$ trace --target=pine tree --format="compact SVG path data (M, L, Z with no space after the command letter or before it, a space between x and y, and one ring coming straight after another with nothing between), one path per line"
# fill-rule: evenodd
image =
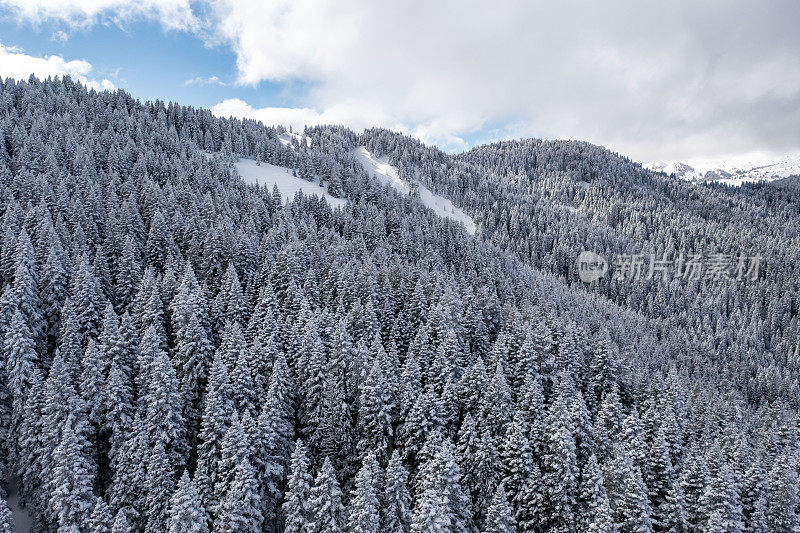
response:
M664 510L666 519L662 524L663 529L670 533L685 533L689 531L688 515L682 489L679 480L675 479L673 482L667 497L667 501Z
M688 452L681 476L680 484L686 506L688 523L690 528L701 528L704 518L701 512L701 501L706 489L706 479L707 475L705 459L696 446Z
M344 523L344 509L341 499L342 495L331 460L326 457L316 479L315 484L310 493L309 506L310 520L307 533L342 533Z
M310 521L310 515L309 502L311 486L313 480L309 472L309 464L305 448L301 440L298 440L291 458L291 465L284 502L282 508L285 519L284 533L306 533Z
M432 434L426 444L426 448L421 455L427 456L427 460L419 470L417 482L417 496L412 523L412 532L418 528L422 531L429 527L439 527L440 519L444 521L448 531L465 532L471 527L469 503L460 486L460 471L455 461L453 447L449 440L443 440L439 434ZM431 522L429 514L435 510L441 514L441 518Z
M502 440L513 416L514 408L511 389L506 381L505 374L502 364L498 363L493 377L489 384L481 403L478 426L489 428L498 445Z
M513 422L509 427L504 441L500 451L500 456L502 467L502 475L501 484L512 496L512 510L515 517L522 522L525 511L524 499L529 487L530 477L533 472L533 459L527 437L527 429L520 416L516 416Z
M144 513L146 504L146 493L142 488L147 486L147 469L151 455L151 449L148 442L146 428L139 414L135 414L132 424L121 441L121 445L115 458L113 479L109 490L110 496L109 501L113 511L117 512L117 520L120 510L131 509L138 513Z
M620 533L648 533L652 531L651 512L645 486L639 470L625 450L619 450L617 475L613 478L615 483L620 482L619 486L614 488L618 491L618 497L615 509L615 521L619 526Z
M6 335L4 341L5 369L8 376L8 388L11 398L11 411L9 419L3 423L9 433L7 439L9 456L12 463L17 465L21 470L23 462L21 444L18 438L22 436L20 426L23 422L26 401L34 384L34 373L39 364L33 337L21 310L17 309L12 318L9 330Z
M486 533L513 533L517 532L516 523L512 515L512 511L507 499L502 483L497 489L493 498L492 503L487 513L486 524L483 530Z
M85 452L86 442L82 442L76 431L77 422L72 414L67 420L61 441L53 453L53 461L54 465L51 483L52 489L50 499L50 507L61 529L78 528L88 523L95 504L96 499L92 490L94 466Z
M381 530L390 533L408 533L411 521L411 497L407 488L408 473L401 460L399 452L395 450L386 468L381 519Z
M663 528L668 516L668 499L674 476L673 469L663 429L659 428L651 444L643 477L648 490L650 504L653 511L654 527Z
M114 523L112 529L112 533L132 533L137 530L132 527L128 518L126 514L126 510L122 508L116 515Z
M238 467L245 459L250 460L252 445L250 441L249 429L253 424L247 413L241 421L234 411L233 420L222 442L220 459L217 465L217 481L214 488L215 498L219 503L219 507L210 509L213 515L219 517L221 508L226 500L227 496L233 485Z
M16 265L14 277L13 290L18 307L24 318L28 329L32 337L34 346L37 351L41 350L41 345L45 331L45 321L42 312L42 302L40 298L39 283L34 252L32 245L27 233L23 227L20 233L17 244Z
M88 524L88 533L111 533L113 526L113 516L107 503L102 498L98 498Z
M597 463L596 458L592 454L582 470L580 478L578 504L578 518L577 522L581 530L592 531L604 531L612 526L611 510L604 484L603 475Z
M41 283L41 298L47 351L53 351L62 326L62 309L68 293L68 274L61 257L63 250L54 243L49 250L46 262L42 270Z
M543 476L544 502L546 510L546 519L553 530L567 532L574 528L574 511L577 488L577 459L572 427L566 401L563 397L559 396L550 407L546 421L545 454L543 458ZM567 376L561 379L572 379Z
M183 415L183 403L174 369L169 359L165 353L159 351L155 357L145 400L147 405L146 418L149 439L152 446L162 445L167 453L173 469L177 470L182 466L186 449L186 439Z
M194 483L185 470L170 501L168 524L168 533L208 533L208 516L202 504L199 493Z
M12 513L5 499L0 496L0 533L14 533L14 522Z
M355 485L347 509L347 517L348 531L354 533L379 533L380 527L379 480L380 468L374 454L368 454L364 459L362 465L355 478Z
M77 270L72 278L70 288L70 297L75 309L78 329L83 338L96 337L100 331L102 310L105 302L100 286L88 257L84 255L80 262Z
M255 477L255 472L248 459L244 458L235 469L235 477L221 506L221 512L216 525L215 530L221 533L259 533L262 529L263 516L261 510L262 506L259 491L258 483Z
M379 463L388 460L389 445L392 438L392 431L391 414L394 407L388 392L389 387L385 377L385 371L383 367L384 357L376 356L366 379L362 385L359 400L358 427L361 437L358 442L358 449L360 454L374 453Z
M742 518L742 510L739 490L731 467L725 462L719 472L712 480L704 496L704 506L707 506L709 518L707 528L708 532L716 532L735 533L744 531L744 524Z
M800 500L798 493L798 477L795 466L791 463L788 454L782 454L776 461L769 474L767 486L765 517L767 526L769 531L795 531L800 523L800 518L797 511Z
M149 460L147 471L147 479L146 483L147 493L146 509L144 515L146 522L145 533L164 532L168 526L170 500L175 489L173 477L173 469L165 452L163 442L158 441L155 445Z
M118 457L133 421L135 411L132 385L127 374L113 361L106 381L103 396L105 403L103 427L108 436L110 445L109 456L112 465L116 466Z

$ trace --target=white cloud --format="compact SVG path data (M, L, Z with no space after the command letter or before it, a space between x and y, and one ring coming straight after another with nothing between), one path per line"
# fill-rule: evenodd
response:
M221 117L250 118L260 121L268 125L278 125L291 126L296 130L302 130L304 126L310 126L324 124L346 124L354 128L366 128L378 123L385 123L389 118L377 109L370 110L357 107L357 103L343 102L326 110L320 111L308 108L271 107L255 108L239 98L225 99L211 108L212 113ZM395 124L393 128L407 130L402 124Z
M408 124L410 133L455 149L462 144L461 137L491 127L503 137L535 136L588 139L641 159L718 153L770 147L779 148L800 147L800 37L795 21L800 20L800 3L780 0L766 4L734 0L723 10L712 0L682 0L667 4L618 0L590 3L573 0L546 2L504 1L497 3L458 0L397 2L313 0L218 0L212 4L211 21L217 40L229 43L236 53L240 84L255 84L260 81L303 80L313 84L307 102L327 116L346 101L351 115L337 117L351 126L368 119L382 119L381 125Z
M184 86L197 85L217 85L224 86L228 85L228 84L219 79L217 76L213 76L205 78L200 76L191 78L184 81Z
M198 20L192 12L190 0L23 0L0 0L0 5L10 8L20 20L37 24L47 20L58 20L73 26L86 26L99 22L111 22L119 24L139 18L150 18L159 20L165 28L173 30L184 30L198 28Z
M190 5L189 0L97 0L85 7L81 0L0 0L13 3L32 20L48 16L89 20L139 15L156 17L167 27L193 28L207 43L230 46L236 55L239 84L256 85L262 81L302 81L312 87L302 100L305 109L253 108L240 101L235 109L274 123L280 117L297 121L333 121L351 126L372 125L400 128L429 142L455 149L465 145L463 139L531 136L587 139L639 159L672 159L765 149L781 151L800 148L800 18L800 4L795 0L729 0L722 9L717 0L678 0L671 2L552 0L501 0L489 3L475 0L409 0L401 3L384 0L205 0Z
M41 79L49 76L60 77L68 75L96 90L114 90L114 84L109 80L105 78L99 81L88 76L92 70L92 65L84 60L65 60L62 56L52 55L41 57L29 55L19 48L9 47L0 44L0 76L26 80L32 73Z

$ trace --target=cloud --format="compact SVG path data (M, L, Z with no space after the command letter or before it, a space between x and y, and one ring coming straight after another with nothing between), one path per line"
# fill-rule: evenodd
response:
M217 85L224 86L229 85L222 81L216 76L212 76L207 78L200 77L196 77L188 79L184 81L184 86L197 85Z
M85 9L78 0L47 1L41 0L0 0L14 3L32 19L54 12L90 20L138 15L159 18L164 26L190 28L209 44L227 46L236 54L237 84L256 86L261 82L300 82L310 88L301 100L299 109L272 108L256 109L239 100L234 109L275 123L274 117L313 122L329 120L356 128L363 124L400 128L429 142L454 150L474 141L525 136L587 139L641 160L708 156L759 149L781 151L800 148L800 29L800 4L795 0L774 0L763 4L749 0L729 0L722 9L717 0L677 0L670 2L615 0L588 2L581 0L501 0L491 3L469 0L410 0L402 2L375 0L216 0L212 2L98 0ZM233 104L226 100L215 108L223 109Z
M68 75L96 90L114 90L114 84L109 80L105 78L99 81L88 76L92 69L92 65L84 60L65 60L62 56L52 55L41 57L29 55L19 48L9 47L0 44L0 76L26 80L32 73L41 79L49 76L60 77Z
M219 117L251 118L269 125L278 125L291 126L297 130L302 130L304 126L310 126L324 124L346 124L354 128L366 128L378 123L385 123L389 118L378 109L371 110L357 107L357 102L343 102L331 108L321 111L309 108L271 107L255 108L239 98L225 99L211 108L212 113ZM396 124L392 127L398 129L407 129L401 124Z
M31 22L37 24L50 20L57 20L75 27L84 27L100 22L111 22L119 25L135 19L146 18L158 20L166 29L175 30L199 29L198 20L192 11L190 0L22 0L0 0L0 4L13 12L19 21Z
M62 30L58 30L54 32L53 32L51 36L51 40L54 41L63 43L68 41L69 39L69 34Z
M458 147L460 139L493 125L504 137L535 136L590 139L637 158L678 157L766 147L777 149L800 146L800 35L795 21L800 20L800 4L791 0L762 3L733 0L722 9L712 0L661 3L620 0L593 3L571 0L555 2L502 1L498 3L413 0L401 3L360 0L350 2L299 0L264 2L257 0L219 0L213 4L211 17L216 37L236 51L240 84L256 84L260 81L302 80L313 84L307 100L312 108L330 110L345 100L385 118L385 125L406 124L421 137Z

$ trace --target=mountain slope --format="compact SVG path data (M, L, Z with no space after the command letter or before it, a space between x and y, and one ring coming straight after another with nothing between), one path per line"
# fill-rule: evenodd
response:
M41 531L307 531L319 526L377 531L484 531L492 522L515 523L524 531L590 531L653 525L660 530L713 529L720 523L741 523L745 531L764 531L797 524L797 477L800 352L796 347L798 321L796 232L800 191L793 180L741 187L695 186L655 173L589 143L528 141L490 145L453 157L385 129L356 133L342 127L315 127L298 136L256 122L215 118L206 110L159 102L141 103L122 91L95 93L72 80L0 81L0 339L3 345L0 369L0 481L18 486L27 511ZM574 258L584 247L604 254L652 249L659 252L745 246L768 259L769 269L746 281L603 281L586 287L575 277ZM404 189L413 183L452 203L445 213ZM481 228L473 236L454 214L458 207ZM299 191L274 196L269 179ZM364 156L384 171L366 170Z

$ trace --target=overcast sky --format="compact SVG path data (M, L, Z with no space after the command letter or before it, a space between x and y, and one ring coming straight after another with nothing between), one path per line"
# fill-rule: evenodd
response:
M780 153L800 151L800 3L796 0L742 1L508 1L318 1L218 0L211 2L171 0L0 0L0 75L18 77L68 73L98 88L122 87L141 99L159 98L212 108L216 114L254 117L269 123L291 124L340 123L359 129L375 125L399 129L452 152L497 139L530 137L582 139L601 144L639 161L710 157L754 151Z

